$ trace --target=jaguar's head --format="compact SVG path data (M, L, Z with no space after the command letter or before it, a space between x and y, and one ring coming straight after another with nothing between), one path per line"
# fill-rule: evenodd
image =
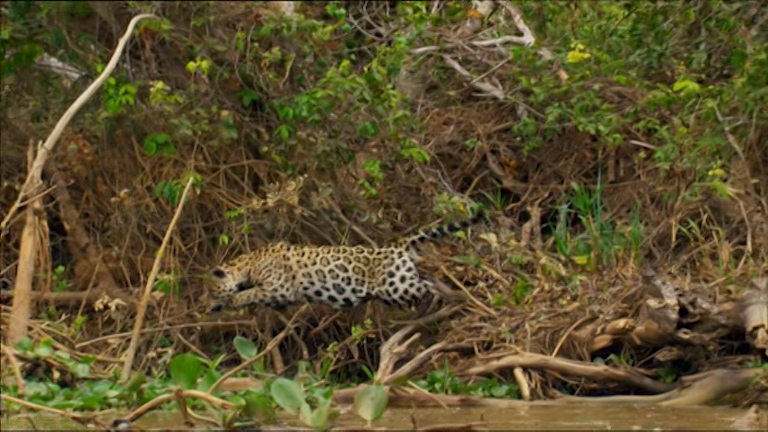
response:
M252 281L249 269L239 264L236 260L235 262L221 265L216 267L210 271L210 282L208 286L208 292L210 303L208 311L213 312L221 311L225 305L230 304L236 295L240 292L253 288L256 284Z

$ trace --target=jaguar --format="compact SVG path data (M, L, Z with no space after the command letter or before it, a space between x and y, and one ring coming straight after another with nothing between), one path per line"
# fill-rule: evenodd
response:
M264 246L246 254L241 255L211 270L208 291L210 302L208 312L216 312L228 307L238 309L253 305L282 309L290 304L304 301L324 303L335 309L346 309L376 298L388 305L411 307L419 304L429 298L440 297L440 293L431 281L424 278L419 274L416 264L422 261L416 249L419 244L469 227L484 219L485 212L481 211L462 221L443 225L430 230L424 230L383 247L353 246L328 246L294 245L281 241Z

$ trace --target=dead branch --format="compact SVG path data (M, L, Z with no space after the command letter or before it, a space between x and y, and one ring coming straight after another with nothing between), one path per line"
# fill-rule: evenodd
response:
M591 379L597 382L609 380L627 384L654 393L663 393L673 389L678 385L657 382L633 370L612 368L608 366L552 357L526 352L511 355L467 369L461 374L468 376L489 374L499 370L518 367L568 374L585 378Z
M533 46L536 40L533 33L523 20L522 13L514 6L510 5L508 1L502 0L496 0L497 3L506 9L506 10L512 17L516 27L523 33L523 37L513 37L509 36L498 39L504 39L505 42L510 42L522 45L526 47ZM494 42L495 45L502 42ZM482 45L476 44L476 46L484 46ZM482 41L486 43L491 41ZM550 58L551 54L549 54Z
M531 401L531 396L530 387L526 378L524 370L518 367L513 369L513 375L518 385L522 399L526 401Z
M487 398L472 396L465 396L434 394L421 390L390 386L388 407L396 407L411 408L415 406L420 408L429 407L484 407L504 409L518 408L522 406L529 406L531 402L514 399ZM358 387L348 389L338 390L333 393L333 401L340 405L348 405L353 403L355 394L359 391ZM554 402L542 401L535 404L546 405L555 404Z
M101 424L96 418L96 414L80 414L40 405L20 399L4 394L0 394L0 399L22 406L35 411L47 412L53 414L73 420L81 424L85 424L94 423L106 431L106 425Z
M0 349L11 366L16 383L17 387L17 392L18 396L23 396L25 392L25 386L23 378L21 374L21 368L16 358L14 350L4 344L0 344Z
M96 290L91 291L69 292L51 292L31 291L31 300L35 303L49 303L58 306L76 306L84 302L87 304L94 304L104 297L107 292ZM2 290L0 293L0 301L12 300L15 296L14 292L9 290ZM120 300L127 302L133 301L131 298L124 295Z
M494 97L502 102L506 96L503 90L499 86L495 86L484 80L477 80L473 79L472 75L455 60L446 54L442 56L446 63L459 73L470 85L484 94L490 96Z
M104 292L112 298L118 298L126 302L131 302L130 296L120 289L112 275L102 260L95 246L89 237L80 220L80 215L73 203L62 175L57 169L54 162L50 161L45 167L45 171L49 175L51 183L55 186L51 193L59 205L61 218L67 233L67 240L70 250L80 266L89 269L80 276L89 277L85 275L90 273L95 281L95 293L100 295Z
M459 35L475 33L481 29L484 20L491 15L497 6L495 2L491 0L475 0L472 2L473 7L467 15L467 19L464 24L463 28L459 31Z
M41 57L36 60L37 65L48 69L69 81L69 83L73 83L86 74L73 66L70 65L63 62L57 58L52 56L47 53L43 53Z
M415 334L404 342L402 341L419 327L432 321L446 318L464 307L460 305L449 308L442 309L430 315L420 318L413 323L401 329L390 337L382 346L380 350L380 362L374 381L381 383L390 382L395 375L399 376L402 368L396 372L392 373L396 363L404 357L408 346L418 339L420 334ZM406 371L417 367L418 365L409 364L404 367ZM420 361L427 359L422 356L416 356Z
M176 391L158 396L136 409L121 421L134 422L147 413L161 406L165 403L175 400L191 398L203 400L212 404L225 408L230 409L234 407L232 403L216 397L208 393L204 393L196 390L187 390L183 391ZM119 420L114 421L118 422Z
M435 344L420 352L419 354L385 378L381 382L384 384L388 384L393 382L402 377L408 376L437 353L447 346L447 342L443 341ZM409 344L407 343L402 346L404 348ZM418 333L414 336L420 335Z
M758 368L731 370L719 369L683 378L679 387L657 395L624 395L600 397L582 397L563 395L558 399L559 401L576 403L642 404L657 404L665 406L700 406L715 402L730 394L739 392L748 388L754 378L767 372Z
M181 196L175 213L167 229L164 237L156 256L154 263L143 292L138 306L136 320L128 350L125 354L125 361L122 373L122 379L124 382L129 379L135 355L138 347L141 330L152 291L160 266L164 253L174 228L177 223L188 194L193 182L194 178L190 177Z
M40 215L44 214L40 197L36 197L26 209L26 221L22 233L17 272L13 303L7 333L8 343L12 345L26 338L28 330L28 324L32 309L31 295L34 276L35 260L38 248L37 232L40 224ZM33 166L33 148L30 144L28 156L30 172Z

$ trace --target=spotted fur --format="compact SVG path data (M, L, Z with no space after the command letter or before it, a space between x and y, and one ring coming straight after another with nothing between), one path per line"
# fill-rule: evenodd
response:
M328 304L336 309L349 308L371 299L378 299L387 304L393 304L407 307L415 305L436 293L432 283L419 275L416 265L420 260L414 248L421 242L466 228L482 219L483 214L479 213L472 218L418 233L386 247L345 246L312 246L290 245L284 242L274 243L238 257L223 265L216 267L210 272L212 283L209 289L211 300L210 311L221 310L225 305L241 308L251 305L260 305L278 308L301 301L314 301Z

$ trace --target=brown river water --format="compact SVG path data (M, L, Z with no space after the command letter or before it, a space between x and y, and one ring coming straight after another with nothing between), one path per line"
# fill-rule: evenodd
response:
M571 404L565 405L539 404L532 403L508 409L488 408L420 408L412 409L390 408L381 419L373 423L372 429L413 430L414 426L434 430L639 430L766 430L765 415L761 420L743 421L747 410L723 407L666 407L656 406ZM73 421L39 413L41 414L21 414L2 419L2 430L85 430L89 429ZM134 426L142 430L191 430L184 426L177 413L152 412L138 420ZM333 421L331 430L353 430L367 429L366 423L348 409L342 407L340 416ZM307 429L297 419L283 418L284 424L263 427L270 430ZM194 429L203 430L215 429L199 423ZM111 423L110 418L104 417L103 422ZM255 425L248 428L254 430Z

